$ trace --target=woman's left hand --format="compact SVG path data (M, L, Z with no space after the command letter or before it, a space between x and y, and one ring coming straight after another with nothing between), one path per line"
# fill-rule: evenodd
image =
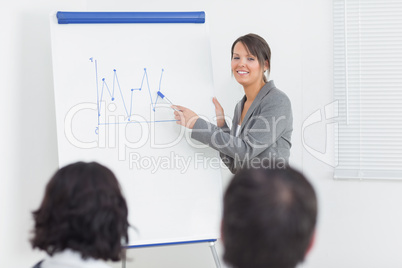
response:
M174 116L175 114L176 123L186 127L190 129L192 129L196 121L199 117L196 113L189 109L185 107L177 105L173 105L175 106L171 106L174 110L175 108Z

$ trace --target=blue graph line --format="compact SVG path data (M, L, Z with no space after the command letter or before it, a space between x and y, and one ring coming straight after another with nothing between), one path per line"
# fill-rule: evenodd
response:
M131 89L131 94L130 103L132 103L133 99L133 89ZM130 115L128 119L129 122L131 118L130 119L132 112L132 105L130 105Z
M155 109L152 98L149 86L149 81L148 76L146 70L146 68L144 68L145 75L147 80L148 89L150 98L153 111L155 111ZM155 104L156 106L156 103Z
M100 122L100 114L99 99L98 86L98 82L97 67L97 60L95 60L95 64L96 78L96 83L97 95L97 99L98 115L98 126ZM90 58L90 59L92 63L92 58Z
M160 79L158 91L160 91L161 87L162 78L164 70L163 68L162 71Z
M120 93L124 106L125 110L127 114L127 117L130 117L130 114L128 113L124 98L122 92L118 79L117 74L115 69L114 72L114 77L116 77L116 79ZM131 101L130 107L132 106L132 102ZM113 86L113 92L114 90L114 84Z
M99 107L98 110L99 108L98 113L98 119L100 117L101 105L102 104L101 101L98 100L98 101L100 104L99 103ZM100 100L104 99L103 98L103 91L104 87L104 83L103 81L102 86L101 95Z
M162 70L159 84L158 93L160 92L161 88L161 83L164 70L163 68ZM157 97L155 103L157 103L159 96L159 94L157 94ZM155 111L155 107L154 106L153 111Z
M142 77L141 84L140 88L133 88L131 89L129 110L128 110L119 81L117 71L116 69L113 69L113 79L112 92L110 89L105 78L102 78L102 86L100 95L100 99L99 96L98 71L97 64L97 60L95 60L95 67L96 83L97 97L98 119L98 125L117 124L121 123L101 123L100 120L101 115L102 103L104 95L103 93L106 86L106 88L112 101L116 100L114 95L116 84L120 94L126 114L128 121L130 121L133 109L133 96L135 90L141 91L144 85L144 81L146 77L147 88L149 95L151 106L154 113L160 95L157 94L155 102L153 100L149 83L148 75L146 67L144 68L144 72ZM130 123L146 123L173 122L177 120L155 120L153 121L146 121L138 122L140 121L130 122ZM158 92L160 93L161 89L162 80L164 69L162 69L159 84ZM91 62L93 62L93 58L90 58ZM129 122L124 122L125 125Z
M116 75L116 71L114 68L113 72L114 70L113 81L113 92L111 98L112 96L112 102L114 99L114 93L115 85Z
M174 122L178 121L174 119L172 120L161 120L145 121L137 121L123 122L107 123L99 123L99 125L105 125L116 124L114 125L122 124L143 123L155 123L170 122Z

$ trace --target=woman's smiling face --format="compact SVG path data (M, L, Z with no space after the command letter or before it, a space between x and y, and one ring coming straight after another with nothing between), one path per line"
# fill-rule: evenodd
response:
M263 79L263 73L266 67L262 68L256 56L252 55L241 41L235 44L233 51L233 56L231 62L231 68L234 75L238 83L244 87L257 86L259 90L265 83Z

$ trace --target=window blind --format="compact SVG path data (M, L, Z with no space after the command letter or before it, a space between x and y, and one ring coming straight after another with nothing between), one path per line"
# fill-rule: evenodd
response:
M402 179L402 0L333 0L334 58L334 99L338 101L337 111L339 118L338 125L335 135L335 156L338 164L335 168L334 178L353 179Z

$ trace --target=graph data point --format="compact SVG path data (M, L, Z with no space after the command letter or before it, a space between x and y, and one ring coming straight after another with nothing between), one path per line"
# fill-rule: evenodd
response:
M147 94L148 91L152 111L156 114L156 106L159 98L165 98L160 89L161 79L162 81L162 74L159 82L159 89L156 97L155 104L153 101L150 87L148 79L147 68L143 67L144 73L142 79L141 86L138 88L127 88L123 90L131 90L131 101L127 107L117 76L117 69L111 69L114 71L113 84L113 92L109 87L105 77L101 78L102 82L102 90L100 98L101 102L109 99L109 103L106 104L107 109L106 113L111 112L122 113L124 110L117 111L117 105L120 105L120 100L118 100L121 96L125 111L127 115L131 114L133 109L133 98L137 98L134 95L133 91L142 91L143 86ZM120 91L120 95L115 95L115 83L116 79L118 84L118 90ZM126 123L136 123L137 121L135 118L133 122L131 122L131 118L127 117L126 116ZM100 105L98 108L98 124L101 119ZM106 89L110 98L105 98L103 93ZM96 73L98 80L99 78L98 73ZM164 68L161 68L162 72L164 72ZM138 95L142 97L142 92ZM115 99L118 99L116 104ZM171 120L167 120L168 122L173 121ZM166 121L165 119L160 122Z

